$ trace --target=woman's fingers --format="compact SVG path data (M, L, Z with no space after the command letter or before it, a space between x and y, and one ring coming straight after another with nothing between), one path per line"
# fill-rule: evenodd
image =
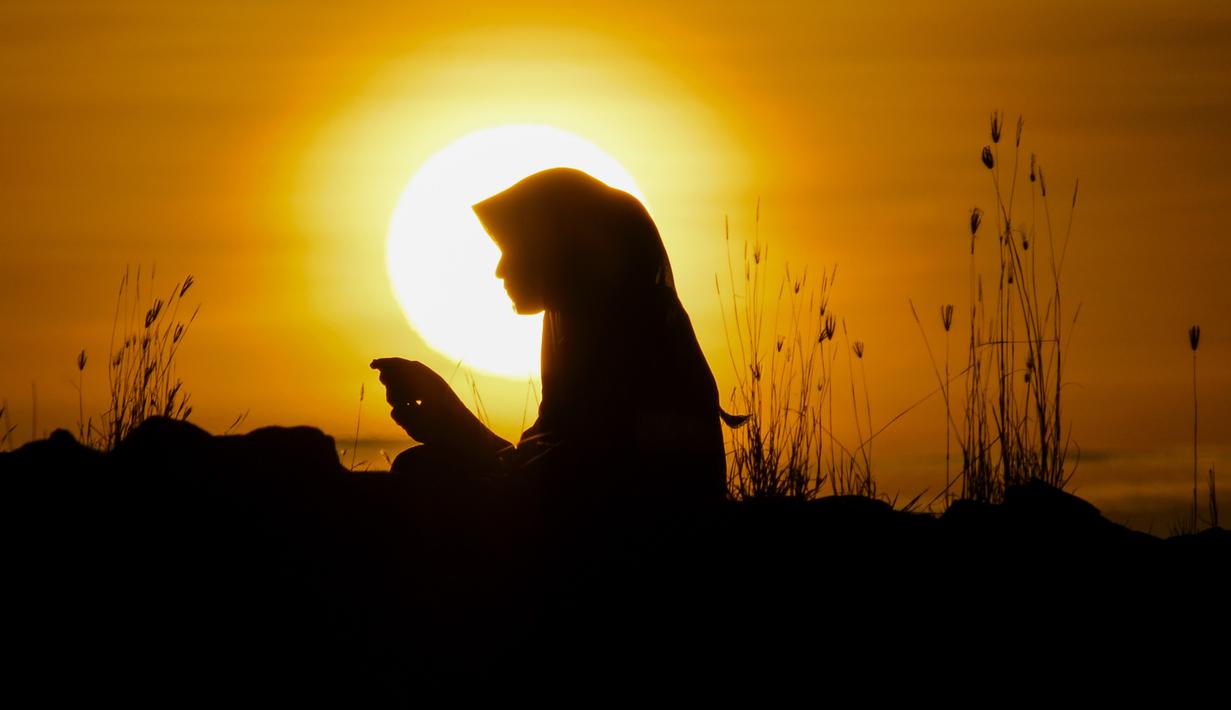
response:
M423 419L421 407L413 403L396 404L391 411L391 418L413 438L424 443Z
M416 372L415 363L401 358L380 358L372 361L371 367L378 370L380 374L379 380L386 388L386 399L392 405L422 399L421 388L416 386L416 382L419 378Z
M409 379L410 362L401 358L380 358L372 361L370 367L379 371L380 375L380 381L387 386L394 383Z
M406 360L402 358L380 358L372 360L370 367L379 370L381 383L396 394L396 399L405 400L419 400L440 398L449 387L440 376L421 362Z
M395 357L389 358L377 358L372 360L370 364L371 368L380 370L399 366L402 363L408 363L412 362L403 358Z

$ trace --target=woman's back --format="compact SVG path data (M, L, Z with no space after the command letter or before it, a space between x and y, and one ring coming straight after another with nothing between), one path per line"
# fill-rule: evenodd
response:
M721 500L725 495L725 460L716 386L688 319L673 290L662 290L652 302L634 303L626 310L599 317L575 317L549 311L543 351L543 399L536 424L526 435L567 442L590 453L586 457L607 467L617 464L627 469L628 484L673 491L673 497L686 496L692 487L697 498Z

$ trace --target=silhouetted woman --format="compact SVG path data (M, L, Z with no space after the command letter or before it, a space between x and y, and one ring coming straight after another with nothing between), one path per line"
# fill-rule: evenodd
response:
M386 387L393 419L423 445L407 450L394 461L393 470L410 474L449 467L461 475L539 476L557 491L583 491L586 496L651 496L673 501L716 502L725 497L725 462L717 388L675 289L671 268L656 226L639 200L578 170L559 168L538 172L472 208L503 254L496 271L519 314L545 313L541 355L542 395L538 418L513 447L482 425L441 377L421 363L392 358L373 361Z

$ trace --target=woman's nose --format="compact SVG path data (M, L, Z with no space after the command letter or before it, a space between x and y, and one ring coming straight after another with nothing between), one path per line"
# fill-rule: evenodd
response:
M496 267L495 276L500 279L504 279L504 273L505 261L503 254Z

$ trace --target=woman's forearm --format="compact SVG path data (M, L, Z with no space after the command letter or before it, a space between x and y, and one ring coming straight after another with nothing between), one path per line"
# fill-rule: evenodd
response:
M493 432L476 417L474 417L473 423L476 428L476 435L474 439L474 445L480 450L495 455L505 454L515 449L514 445L500 437Z

